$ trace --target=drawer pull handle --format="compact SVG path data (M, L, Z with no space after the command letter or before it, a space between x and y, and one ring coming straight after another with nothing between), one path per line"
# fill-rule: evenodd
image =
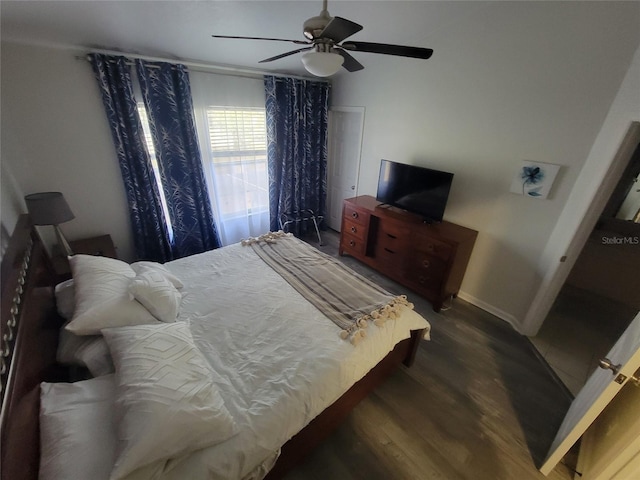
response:
M430 261L428 260L423 260L422 262L422 266L425 268L429 268L430 264Z
M355 233L357 232L357 228L354 226L351 227L351 232Z
M394 254L395 254L395 251L392 250L385 247L384 250L389 253Z
M349 243L349 244L351 247L355 247L355 241L351 240Z
M397 237L389 233L387 233L387 235L389 238L396 239Z
M419 278L419 283L424 284L426 281L426 277L421 275Z
M358 212L352 212L352 217L354 218L358 218L359 214L358 216Z

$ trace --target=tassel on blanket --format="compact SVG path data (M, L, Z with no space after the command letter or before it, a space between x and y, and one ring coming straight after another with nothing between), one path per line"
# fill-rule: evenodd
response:
M348 337L351 343L355 346L366 336L366 330L369 320L380 328L388 320L393 320L397 319L403 306L413 310L414 305L408 301L406 295L400 295L392 300L387 304L373 311L369 314L364 315L357 319L351 327L340 332L340 337L345 341Z
M241 240L241 246L248 246L253 244L262 241L266 243L275 243L278 238L289 237L293 235L292 233L286 233L282 230L275 232L269 232L264 234L257 237L250 237L246 239Z
M366 337L366 331L362 328L358 328L354 329L349 329L352 331L346 330L342 330L340 333L340 337L344 340L350 337L350 341L354 346L358 344L362 339Z
M358 329L352 336L350 342L355 346L364 338L366 337L366 331L362 329Z

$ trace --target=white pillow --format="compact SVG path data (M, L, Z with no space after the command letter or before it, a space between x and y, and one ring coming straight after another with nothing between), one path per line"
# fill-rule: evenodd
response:
M164 322L174 322L177 316L181 300L181 294L167 278L158 270L150 269L132 279L129 288L130 294L138 301L157 319Z
M184 287L182 281L169 271L165 266L161 264L156 262L146 261L140 261L132 264L131 263L131 267L137 275L139 275L148 271L151 270L160 272L168 280L172 283L175 288L180 289Z
M85 343L79 347L75 354L78 362L86 366L92 376L97 377L113 373L115 369L107 343L102 336L97 336L91 341Z
M75 308L75 291L74 280L70 279L56 285L54 291L55 292L56 306L59 315L66 320L70 320L73 316Z
M129 296L129 285L135 273L128 264L119 260L110 258L79 254L69 257L75 288L75 310L73 318L66 328L77 335L94 335L99 334L102 328L153 323L157 323L155 317L134 299Z
M113 374L99 378L73 383L41 383L40 425L41 453L39 480L81 479L107 480L112 470L115 458L116 441L113 414L113 407L115 395L115 382Z
M167 460L188 452L204 448L222 442L237 433L236 426L215 386L206 360L194 344L187 325L181 321L169 324L147 325L105 329L103 334L109 345L116 368L117 391L116 398L117 437L118 441L116 461L111 480L120 479L139 468L160 460Z
M75 365L86 367L94 377L105 375L114 372L114 368L109 349L107 343L101 335L82 336L78 336L68 331L64 327L60 330L59 339L56 359L59 363L69 365Z

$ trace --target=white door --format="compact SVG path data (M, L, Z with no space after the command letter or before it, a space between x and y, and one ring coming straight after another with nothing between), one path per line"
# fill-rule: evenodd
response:
M612 369L597 369L592 375L572 403L558 431L545 461L539 470L547 476L551 471L603 410L640 367L640 311L606 357L610 362Z
M577 469L582 475L580 480L639 479L640 473L640 386L634 382L627 383L583 435L581 441ZM640 375L640 369L635 375Z
M357 196L357 187L364 122L364 107L331 107L329 114L328 151L328 180L327 225L338 232L341 228L342 208L344 199Z

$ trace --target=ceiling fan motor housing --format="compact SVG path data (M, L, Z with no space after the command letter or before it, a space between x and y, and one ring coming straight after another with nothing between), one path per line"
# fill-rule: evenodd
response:
M304 36L310 40L313 40L319 37L325 28L332 19L327 10L323 10L320 15L312 17L306 20L303 25L303 32Z

